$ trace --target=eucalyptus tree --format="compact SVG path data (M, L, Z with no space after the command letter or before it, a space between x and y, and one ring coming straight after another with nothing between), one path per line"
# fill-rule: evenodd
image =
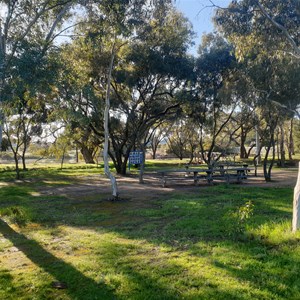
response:
M115 119L114 131L111 131L112 141L112 145L115 152L121 154L123 151L123 161L121 164L121 155L115 157L118 165L122 164L121 172L125 174L126 162L130 150L135 147L143 147L141 142L147 134L149 130L153 125L178 111L180 99L176 98L177 91L182 88L186 80L188 70L192 71L186 52L190 36L190 32L187 22L176 12L172 11L167 14L163 24L159 24L160 20L150 20L149 24L143 29L147 32L140 32L140 38L133 43L129 44L130 48L123 68L116 72L116 79L112 84L114 93L116 100L113 105L123 115L127 117L125 121ZM121 128L123 134L119 136Z
M174 154L181 160L184 158L189 157L189 163L192 163L195 157L196 152L199 148L198 144L199 142L199 132L192 119L185 117L186 118L179 117L177 121L173 125L169 132L167 140L168 149L170 153Z
M19 1L11 0L6 1L1 1L0 44L0 106L3 101L10 100L14 97L14 74L16 67L20 62L19 59L28 53L32 56L34 53L34 58L31 62L31 67L38 66L52 44L55 37L59 34L62 24L70 15L70 11L73 4L78 2L71 0L60 1L58 0L41 0L27 1L23 0ZM33 67L30 74L31 78L38 77Z
M276 66L276 74L275 74L272 86L273 91L272 95L272 100L274 100L277 106L281 106L282 112L285 112L285 118L280 120L282 121L279 124L280 138L279 149L280 147L279 155L279 164L284 167L285 163L285 141L287 140L288 130L286 130L284 125L288 120L291 125L290 128L289 139L291 144L287 147L289 155L289 158L291 158L293 138L293 120L297 114L297 110L300 102L299 100L300 94L300 60L295 58L291 59L290 57L284 57L278 62L278 66Z
M269 5L265 7L257 0L257 5L262 13L266 18L284 37L289 44L291 49L289 53L299 59L300 59L300 40L299 36L300 22L300 4L299 0L290 0L283 3L278 3L274 5L274 2ZM275 14L272 12L275 7ZM278 9L280 11L278 14Z
M190 132L185 123L184 120L180 119L175 122L173 127L171 131L169 132L167 140L168 150L169 153L174 155L181 160L186 157L189 156L188 145L189 138L188 134L190 134Z
M199 56L196 62L194 85L190 95L189 106L187 113L194 121L198 126L200 135L199 144L202 158L208 165L212 164L214 160L213 153L216 149L218 145L218 141L231 120L236 108L237 108L239 98L234 94L232 86L236 84L235 71L236 73L236 63L231 46L219 35L210 34L203 37L202 43L199 48ZM231 136L228 136L227 144L231 144ZM220 153L215 159L219 159L222 153ZM238 127L231 133L233 134ZM222 142L226 141L222 138Z
M35 64L36 53L33 49L33 45L29 45L23 53L19 53L17 61L12 69L10 83L6 87L8 91L4 94L10 97L2 101L1 106L3 113L4 133L8 141L14 156L16 167L17 179L20 176L18 160L22 158L23 170L26 170L25 156L31 141L31 136L34 135L36 136L41 134L42 124L47 122L47 116L49 111L47 97L52 89L52 85L56 82L56 78L58 67L58 63L56 59L57 51L52 51L43 56L39 61L38 65ZM34 71L35 76L31 76Z
M120 49L127 43L131 33L133 32L136 22L140 23L142 14L146 3L143 1L119 1L103 0L105 1L88 2L87 10L88 14L87 22L80 31L85 35L85 40L89 53L88 60L91 66L91 76L96 90L98 91L99 97L104 99L103 123L104 135L104 145L103 156L105 173L111 182L113 199L117 199L119 196L117 182L115 177L110 170L109 165L109 154L110 132L109 128L110 122L110 116L111 88L112 74L114 67L117 54ZM97 61L97 66L93 65Z
M86 39L90 48L91 75L94 85L98 90L98 95L104 99L107 95L107 86L108 78L107 74L108 64L112 57L111 49L114 48L114 66L111 70L110 83L110 99L111 103L109 129L110 143L109 153L118 173L125 174L127 161L131 150L144 147L144 141L151 128L168 114L175 113L179 106L179 102L175 97L177 91L183 86L188 68L192 67L186 55L186 51L191 40L191 29L189 23L177 12L170 6L166 5L152 6L147 4L141 10L142 17L137 20L138 26L133 26L132 30L126 34L120 35L114 40L114 45L110 44L110 35L98 35L97 28L91 28L89 35Z
M292 62L290 57L284 57L276 59L263 56L257 56L255 60L251 60L249 64L249 74L256 96L257 115L261 120L261 125L259 129L266 147L266 154L268 154L272 149L271 161L269 165L269 156L265 155L263 162L265 179L268 181L271 180L271 171L274 160L275 140L275 132L278 127L281 128L281 136L283 136L283 132L282 127L285 121L294 117L299 101L299 63L295 62ZM282 165L284 165L284 153L283 142L281 147L280 160Z
M256 144L253 142L253 138L249 137L249 136L254 130L256 122L255 110L252 108L242 103L243 104L239 106L240 111L238 111L238 113L233 116L234 121L238 124L239 124L240 128L237 134L234 138L237 142L238 147L239 145L240 151L240 158L242 159L249 158L250 154L250 152ZM250 147L249 151L246 148L247 142Z
M227 8L218 7L215 18L216 24L219 25L226 36L230 35L233 39L237 39L240 53L245 53L245 48L250 47L253 42L257 43L263 49L270 54L273 52L284 52L296 57L300 58L300 6L299 0L288 0L284 1L278 0L243 0L239 1L232 1Z
M22 108L22 103L14 101L9 105L2 105L2 111L6 117L2 120L3 124L3 132L8 141L8 145L13 154L14 161L15 163L16 179L20 179L20 174L19 159L22 153L26 152L26 148L27 148L30 140L29 131L30 126L30 122ZM25 169L25 161L23 158L23 165Z
M256 150L256 155L254 163L260 160L260 140L258 132L259 116L256 110L257 104L257 92L253 86L253 83L249 74L249 66L246 61L238 61L237 73L235 74L236 80L235 84L231 87L233 90L232 92L238 100L239 98L237 110L233 115L232 119L235 124L239 126L238 130L233 136L234 141L240 149L240 159L249 158L251 151L255 146ZM253 72L253 76L255 77L255 72ZM232 46L234 50L234 45L232 45ZM246 145L248 148L247 150Z
M294 127L295 129L294 122L294 118L292 118L288 123L288 130L287 128L288 133L288 137L286 141L287 141L288 156L289 160L291 160L293 159L293 155L295 155L295 151L294 132L295 132Z
M150 146L152 153L152 159L156 159L158 149L161 144L165 143L167 137L172 127L173 123L166 120L154 125L149 131L147 138L148 143Z
M44 99L39 99L39 97L33 97L28 93L24 92L21 96L13 98L12 101L7 101L2 103L2 109L4 114L3 121L3 132L9 147L13 154L15 164L16 178L20 180L20 174L19 159L22 159L23 170L26 170L26 161L25 156L33 136L37 136L40 135L42 130L41 123L46 121L46 111Z
M113 82L117 82L115 76L116 70L120 71L126 65L122 61L126 56L124 50L129 44L138 39L140 29L145 27L149 18L153 17L154 11L167 7L170 1L164 1L156 0L152 1L124 0L104 0L100 1L87 1L86 6L86 15L83 19L82 25L78 33L82 36L75 40L75 42L81 42L84 47L84 52L81 57L85 56L86 61L90 69L89 75L91 84L94 86L98 99L104 103L103 110L99 112L103 118L103 124L102 129L97 126L93 126L94 132L98 135L104 134L104 148L103 155L106 175L110 178L112 184L113 198L118 198L118 192L116 180L110 171L108 161L108 154L112 157L118 173L121 173L120 158L124 154L117 151L112 151L110 145L115 139L112 135L112 126L118 112L111 108L110 103L112 98L116 92L113 88ZM126 163L122 170L124 174L126 171Z
M264 142L266 146L266 154L264 158L264 174L267 181L271 180L271 172L274 161L275 131L278 126L283 123L285 119L291 117L295 114L300 103L299 98L299 60L286 52L295 54L295 50L286 38L284 32L276 27L261 11L262 8L266 9L273 14L273 18L276 22L280 22L289 33L294 37L294 41L298 42L299 36L299 26L298 9L295 1L259 1L246 0L232 3L227 9L221 9L217 10L215 20L218 28L233 45L236 57L244 64L244 74L248 79L248 88L252 89L256 106L261 118L261 126L259 130L263 137ZM269 162L269 153L272 153L270 164Z
M88 66L88 60L86 56L86 47L83 39L78 39L70 43L61 46L61 50L57 58L59 61L60 67L52 95L52 99L49 103L53 111L51 115L53 121L61 122L66 127L68 127L69 134L77 148L81 153L86 163L95 163L95 156L103 142L103 103L101 98L96 95L95 90L91 84L90 79L90 69Z

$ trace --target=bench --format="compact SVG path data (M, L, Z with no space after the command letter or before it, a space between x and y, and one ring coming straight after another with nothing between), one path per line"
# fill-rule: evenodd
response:
M167 170L157 171L157 172L161 177L161 182L163 187L167 186L166 185L167 180L167 176L172 174L175 175L180 175L184 174L184 176L180 176L181 181L182 180L184 179L188 179L188 180L192 178L194 182L194 185L198 185L199 179L202 178L207 178L208 176L207 177L207 172L210 173L210 170L208 169L183 169L170 169L172 170ZM206 174L206 175L199 175L199 173ZM192 173L192 176L189 175ZM208 179L207 179L208 181L210 180Z
M235 168L220 168L216 171L216 169L213 169L213 176L212 174L213 179L219 179L224 180L229 183L232 179L239 183L248 178L248 174L252 170L246 167L237 167ZM220 172L219 173L219 175L215 175L216 172Z
M166 187L167 179L174 178L174 176L183 180L188 180L193 179L194 185L198 185L200 179L206 180L208 184L212 184L214 180L218 179L220 180L224 180L229 184L233 178L236 182L240 183L248 177L248 173L252 170L246 167L227 168L218 167L214 168L210 168L192 169L188 168L184 169L173 169L157 171L161 178L162 187Z

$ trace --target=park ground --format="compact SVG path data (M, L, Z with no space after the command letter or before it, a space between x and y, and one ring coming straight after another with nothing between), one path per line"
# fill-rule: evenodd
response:
M300 233L291 234L293 188L297 178L297 168L274 169L272 182L265 184L261 172L258 177L250 177L244 184L218 184L211 186L202 183L196 187L189 181L170 181L166 188L162 188L158 178L153 169L145 174L145 184L139 184L135 171L129 176L118 179L121 196L119 201L110 201L110 183L103 175L103 168L80 165L68 165L62 171L56 166L41 167L31 166L20 181L14 181L12 167L3 167L0 173L0 299L240 299L300 299Z

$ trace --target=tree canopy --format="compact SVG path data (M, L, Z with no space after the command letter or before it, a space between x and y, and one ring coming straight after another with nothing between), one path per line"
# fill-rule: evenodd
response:
M20 152L25 153L31 139L21 138L30 135L33 129L42 131L42 124L56 123L65 129L65 137L73 140L69 145L79 149L87 163L94 163L105 146L118 174L125 174L130 151L135 150L145 151L154 137L155 132L166 139L170 147L193 158L200 153L201 159L210 165L231 149L238 147L242 158L248 157L255 146L257 155L264 150L265 175L268 180L274 162L276 142L283 158L286 147L291 155L293 146L292 120L298 115L299 104L299 1L244 0L231 2L228 7L217 8L214 18L217 31L203 36L197 55L187 54L195 34L190 22L172 5L172 1L106 0L75 1L38 0L34 1L3 1L0 29L0 86L1 124L7 123L11 130L17 124L14 118L18 114L19 124L32 124L20 136ZM68 39L56 40L59 36L69 33ZM288 133L290 145L284 145ZM186 147L178 146L184 139Z

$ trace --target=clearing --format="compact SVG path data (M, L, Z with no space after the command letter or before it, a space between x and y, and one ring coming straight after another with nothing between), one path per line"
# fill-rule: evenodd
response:
M297 275L300 271L300 235L291 233L292 188L296 181L297 169L274 169L274 181L266 184L260 173L257 178L251 177L243 184L225 184L193 186L192 182L171 181L167 188L162 188L158 178L153 172L145 176L145 184L139 185L135 176L118 178L122 200L113 202L107 200L110 196L109 180L98 174L99 168L73 167L62 171L55 169L30 170L23 181L19 182L3 177L0 188L0 210L2 217L0 223L0 299L192 299L300 299L300 281Z

